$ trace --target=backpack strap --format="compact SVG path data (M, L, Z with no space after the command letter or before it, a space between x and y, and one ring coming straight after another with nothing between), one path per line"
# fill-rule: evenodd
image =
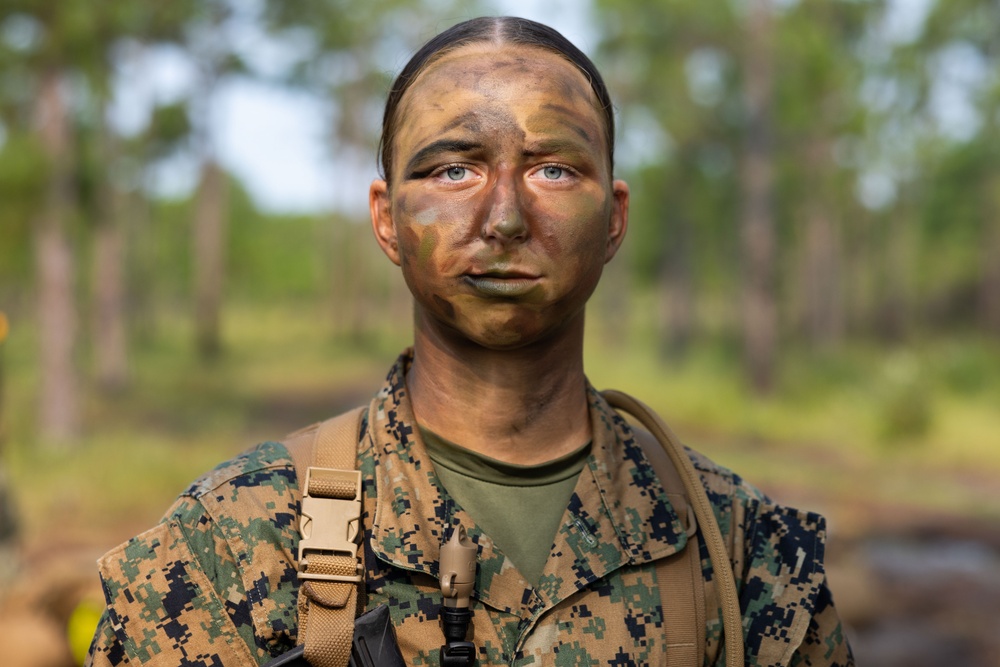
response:
M744 642L741 611L733 572L725 542L699 475L677 438L659 416L642 402L622 392L608 389L601 394L611 406L635 416L660 444L660 454L649 456L656 448L645 444L643 448L672 503L678 496L676 482L679 477L686 507L693 507L694 522L689 520L687 527L689 534L700 525L721 596L723 631L727 667L741 667L744 663ZM685 660L686 664L702 665L704 652L705 612L703 584L695 587L693 581L703 582L696 531L695 536L681 553L687 554L673 564L665 562L657 568L665 622L679 623L679 633L676 639L668 639L668 665L673 665L672 656ZM693 615L684 611L695 599L700 599ZM688 653L686 648L693 640L697 645L697 653ZM683 613L688 613L687 619L695 619L695 629L690 628L690 621L679 617ZM663 455L664 451L672 465L664 466ZM664 560L674 562L675 556Z
M704 661L706 604L696 518L692 506L688 503L682 480L662 447L648 431L634 427L636 439L650 463L680 521L688 537L686 546L671 556L655 561L655 568L660 595L664 626L667 631L666 666L671 667L701 666Z
M359 585L363 580L364 569L359 556L358 544L362 501L360 472L357 468L357 453L362 415L366 406L362 406L291 435L285 443L294 463L302 494L298 559L298 578L300 582L298 597L298 644L304 644L305 659L314 667L346 667L350 660L355 618L357 614Z

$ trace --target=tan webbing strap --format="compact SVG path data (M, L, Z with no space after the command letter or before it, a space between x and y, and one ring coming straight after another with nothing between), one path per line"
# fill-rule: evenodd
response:
M744 663L744 642L741 611L734 576L724 540L698 473L677 439L658 415L642 402L622 392L607 390L601 393L611 406L629 413L639 420L658 441L669 457L674 469L681 478L688 500L693 507L696 519L706 543L722 600L722 617L727 667L741 667ZM701 580L700 567L697 578ZM700 607L704 615L704 603ZM701 626L704 633L704 621Z
M669 557L656 561L655 565L665 629L667 634L666 667L687 667L703 665L705 649L705 593L701 566L697 523L691 506L687 500L682 480L662 447L648 431L637 428L633 432L664 489L687 534L688 542L680 551Z
M304 657L314 667L346 667L349 661L357 607L358 584L362 581L363 569L358 553L358 539L361 510L361 476L356 463L361 417L365 407L360 407L319 424L311 441L304 439L305 433L292 437L288 447L294 462L303 493L300 515L300 537L298 559L298 575L300 582L298 601L299 628L298 643L305 644Z

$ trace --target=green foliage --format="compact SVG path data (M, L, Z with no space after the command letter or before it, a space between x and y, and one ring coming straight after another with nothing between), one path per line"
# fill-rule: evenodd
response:
M884 361L880 370L881 385L877 416L879 436L885 441L890 443L911 442L923 439L932 428L934 408L932 400L932 391L929 387L919 358L903 350L891 355Z
M27 286L31 262L31 227L32 217L44 193L44 180L48 167L35 135L17 133L10 134L0 148L0 200L3 204L0 208L0 234L4 240L0 244L0 284L6 288L1 295L15 285L23 289Z
M990 347L975 340L952 340L942 348L936 371L940 384L960 397L971 398L978 397L991 390L991 386L996 378L1000 377L1000 359Z
M48 172L48 164L36 135L19 132L8 135L0 148L0 195L5 203L5 209L9 206L21 207L21 212L37 205L44 190L45 177Z
M168 156L194 131L188 113L187 100L172 103L159 105L153 109L151 121L146 133L136 139L139 145L135 149L145 152L148 160L154 161Z
M903 338L923 330L932 337L975 336L986 268L1000 259L989 252L988 234L998 217L1000 154L995 120L1000 109L1000 70L990 3L985 0L936 0L921 32L909 43L890 43L879 34L887 2L801 0L774 4L776 85L771 103L777 183L773 195L779 234L777 285L788 343L799 345L794 311L808 299L801 282L805 211L810 205L827 214L842 240L836 280L851 311L849 346L866 339L893 298L903 303ZM205 100L211 87L235 73L300 87L329 101L338 112L331 120L330 148L372 151L387 80L419 42L479 7L447 0L429 2L320 0L262 3L259 27L293 54L286 72L255 73L251 48L239 49L221 37L253 11L229 2L104 3L10 0L0 23L0 109L5 138L0 146L0 278L4 295L30 293L31 229L46 193L48 168L38 142L35 108L41 74L53 67L61 71L73 116L73 219L86 221L71 235L78 255L86 256L96 228L108 222L109 193L131 199L126 215L129 298L137 321L157 322L156 313L186 318L191 290L191 201L145 201L144 178L151 165L182 150L202 150ZM657 0L626 7L618 0L593 0L596 56L621 110L619 128L640 135L620 144L618 169L633 187L629 240L632 286L657 285L665 271L682 263L690 270L698 319L696 336L708 336L713 366L738 366L740 167L747 122L743 97L744 17L739 3ZM350 223L331 216L264 215L236 182L231 188L226 295L235 301L300 302L329 297L337 266L352 266L350 278L366 282L353 299L388 293L382 268L352 246L334 244L332 231ZM990 389L988 353L949 354L925 383L894 382L879 369L880 387L865 396L881 412L870 419L887 438L922 438L941 427L938 389L978 398ZM136 136L122 137L104 123L115 68L144 47L171 43L206 75L197 91L152 110L150 122ZM968 98L981 122L960 140L940 130L934 120L935 62L957 48L983 67L980 78L970 82ZM783 381L801 389L801 396L823 396L862 379L858 364L817 353L800 373L784 369ZM896 194L874 211L858 200L858 184L873 171L885 171ZM91 310L81 287L79 310ZM644 332L654 350L658 333Z
M235 298L275 301L313 299L325 294L325 268L330 250L325 230L333 221L312 216L264 215L256 210L248 194L236 183L232 183L230 206L230 229L228 293Z

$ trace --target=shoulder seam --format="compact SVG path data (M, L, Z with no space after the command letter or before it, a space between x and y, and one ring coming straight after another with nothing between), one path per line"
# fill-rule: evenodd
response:
M252 448L241 453L229 461L221 468L209 472L196 479L180 496L188 496L200 501L202 497L234 479L266 470L282 468L294 468L290 453L282 442L272 440L259 443ZM264 446L281 446L285 453L280 458L248 468L239 468L231 464L246 457L249 453Z

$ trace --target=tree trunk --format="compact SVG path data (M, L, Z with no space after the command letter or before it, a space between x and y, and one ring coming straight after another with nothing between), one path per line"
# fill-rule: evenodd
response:
M905 337L911 321L909 290L910 284L910 270L913 265L913 228L915 224L911 207L904 203L886 214L885 232L880 242L884 258L882 273L882 287L875 319L880 338L887 342L898 342Z
M676 361L683 357L689 347L694 328L694 309L691 225L686 212L677 210L678 205L675 199L664 206L667 231L662 255L664 259L659 270L659 277L661 352L665 358Z
M808 192L804 208L805 231L802 255L801 287L803 291L803 327L808 339L815 345L828 346L842 339L844 324L840 280L840 231L831 215L831 199L827 183L828 157L830 153L829 141L813 140L806 150L805 164L811 176L812 186Z
M193 240L196 344L199 355L204 360L212 359L221 352L220 315L225 269L228 211L227 203L228 185L225 173L213 159L209 158L204 163L195 202Z
M982 272L979 305L981 323L985 330L994 336L1000 336L1000 190L1000 175L986 181L991 185L984 194L987 203L984 219L984 232L982 250Z
M134 341L148 342L154 339L158 327L157 312L158 295L156 288L156 255L155 238L151 232L151 220L150 203L141 190L124 193L122 230L126 239L124 247L128 249L126 269L124 273L128 275L125 298L127 319L126 328Z
M117 221L109 220L99 223L95 232L93 263L93 293L94 303L92 329L97 383L102 390L112 393L125 389L128 382L128 364L124 301L124 270L123 263L124 245L121 227Z
M875 241L871 229L874 225L869 212L863 211L853 211L849 208L843 209L845 222L850 225L844 229L844 239L841 250L842 266L842 299L841 297L845 337L868 333L872 330L870 315L873 309L872 298L874 278L873 271L876 254L874 246Z
M123 390L128 382L128 348L125 317L124 240L122 225L122 195L106 177L101 184L99 219L95 230L92 273L93 315L91 324L97 384L104 392L112 393ZM109 134L106 129L102 148L104 165L111 165L115 158Z
M40 366L39 433L44 440L59 443L70 443L79 436L79 417L76 370L74 366L74 348L77 332L77 318L74 301L75 263L67 229L72 211L73 192L71 167L73 161L68 112L61 88L62 79L58 70L50 69L44 73L41 83L36 117L41 140L49 165L47 190L39 217L35 223L35 242Z
M751 386L759 393L766 393L772 388L777 340L777 311L775 293L776 238L772 199L774 186L771 104L773 81L771 45L772 37L772 18L770 0L751 0L745 34L746 40L743 67L747 120L740 176L742 189L741 237L743 254L743 315L745 358Z

